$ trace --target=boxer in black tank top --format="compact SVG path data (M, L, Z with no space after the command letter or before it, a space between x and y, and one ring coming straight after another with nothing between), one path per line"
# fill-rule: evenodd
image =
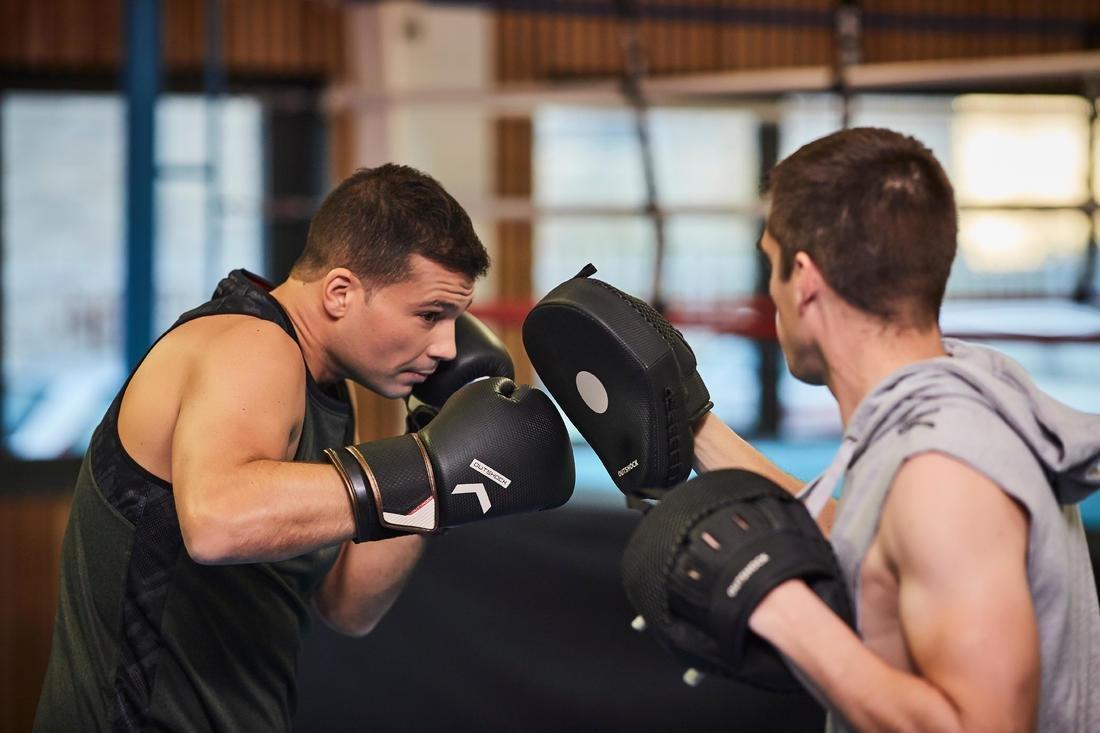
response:
M410 168L390 165L358 171L332 191L314 215L305 249L286 280L275 287L239 269L221 281L210 301L185 314L154 344L119 392L93 435L78 476L62 552L61 586L50 661L38 707L35 730L289 730L296 702L295 668L302 635L309 625L311 604L335 630L358 636L370 630L392 604L423 548L423 534L409 534L358 545L356 501L323 451L356 443L349 380L388 398L404 398L443 363L456 359L455 323L472 301L474 281L488 270L488 256L461 207L431 177Z
M51 658L36 725L45 730L170 727L173 720L204 721L213 729L270 730L288 727L294 695L294 674L300 639L309 622L308 599L337 556L337 544L278 562L222 565L198 565L184 550L170 485L139 466L120 443L117 426L123 386L95 432L76 483L69 530L63 547L61 598ZM348 444L353 440L352 413L343 384L328 392L307 376L305 418L295 460L321 462L323 448ZM278 303L268 293L272 286L240 269L223 279L210 301L181 316L173 328L207 315L244 314L275 323L296 340L294 328ZM247 707L227 707L238 695L251 701ZM100 623L104 616L118 618L114 627ZM94 691L85 682L96 679Z

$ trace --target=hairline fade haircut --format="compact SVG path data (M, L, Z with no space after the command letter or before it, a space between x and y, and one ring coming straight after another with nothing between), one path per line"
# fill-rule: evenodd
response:
M855 128L836 132L805 145L774 167L765 186L771 198L767 229L779 247L779 274L784 282L792 275L795 253L804 250L816 264L828 285L850 304L881 319L923 328L936 324L957 246L957 217L953 189L947 175L930 150L914 138L881 128Z
M311 220L306 245L291 270L291 277L308 282L321 277L333 268L346 267L373 289L406 280L411 270L410 256L418 254L446 268L475 280L487 272L490 262L488 253L474 230L468 214L434 178L411 167L387 163L379 167L358 169L326 196Z

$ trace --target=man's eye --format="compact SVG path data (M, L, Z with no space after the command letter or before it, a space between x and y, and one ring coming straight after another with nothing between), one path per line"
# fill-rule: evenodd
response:
M424 320L429 323L434 323L438 321L442 315L442 313L438 311L430 311L428 312L423 312L418 314L420 318Z

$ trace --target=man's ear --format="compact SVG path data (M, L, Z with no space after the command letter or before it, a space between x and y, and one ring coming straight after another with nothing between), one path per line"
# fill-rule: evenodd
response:
M363 287L359 278L346 268L335 268L328 271L322 281L322 304L327 314L334 319L338 319L346 315L351 305L352 299Z
M821 293L824 284L824 280L816 264L806 252L800 251L795 253L793 264L792 277L796 299L796 305L800 311L814 301Z

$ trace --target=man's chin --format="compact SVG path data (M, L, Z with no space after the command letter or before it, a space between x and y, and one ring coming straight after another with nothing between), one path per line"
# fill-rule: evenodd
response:
M788 361L788 367L790 372L793 377L799 381L812 386L822 386L826 384L825 373L823 369L817 368L813 368L812 366Z
M821 386L826 384L826 371L823 359L815 348L804 345L799 348L795 348L781 340L780 345L789 371L794 378L801 382L814 386Z
M792 371L792 376L799 381L812 386L823 386L827 383L823 374L815 373L801 373Z
M413 389L414 385L397 382L387 386L387 390L384 392L380 392L383 396L392 399L403 399L409 396Z
M407 397L411 394L414 384L407 382L400 377L386 380L383 384L376 380L366 380L357 382L362 386L368 390L385 398L390 399L403 399Z

